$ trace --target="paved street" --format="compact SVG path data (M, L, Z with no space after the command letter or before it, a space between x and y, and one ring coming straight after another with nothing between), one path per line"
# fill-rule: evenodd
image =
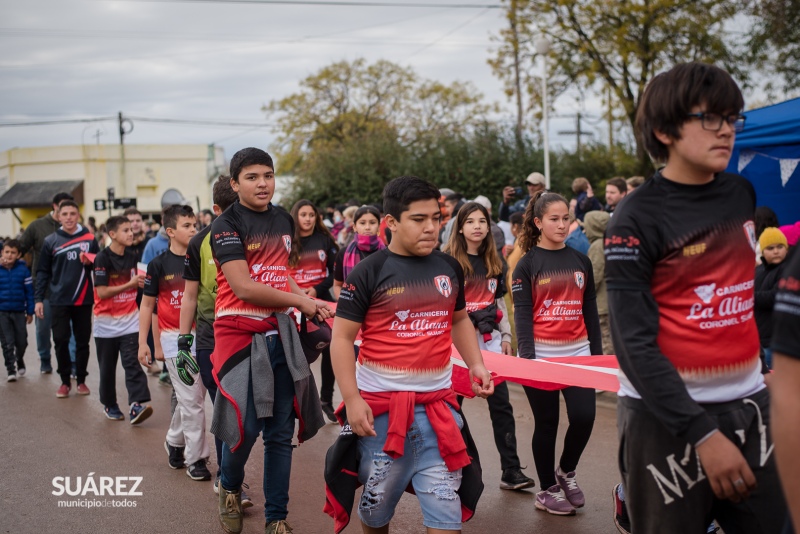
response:
M170 470L163 444L169 420L170 388L158 385L157 378L149 378L155 414L140 427L105 419L98 398L98 370L93 345L87 382L93 393L87 397L72 395L66 400L54 396L60 382L56 375L40 375L33 325L29 326L28 375L14 383L0 382L0 446L3 468L0 478L0 532L17 534L63 532L120 533L132 532L193 534L221 532L216 516L216 499L211 482L192 482L183 470ZM598 396L598 415L594 433L577 472L588 503L575 517L555 517L533 508L534 491L510 492L498 489L500 471L485 401L477 399L465 402L465 410L480 451L486 487L475 518L464 526L464 533L613 533L611 491L618 478L616 467L616 427L613 395L605 394ZM333 521L321 511L324 503L323 456L339 430L332 424L294 452L289 521L296 534L333 533ZM83 499L79 497L54 496L53 477L71 477L72 486L92 473L99 487L101 477L143 477L136 496L110 498L136 507L59 508L59 500ZM258 442L247 466L247 481L256 505L246 511L245 533L262 533L264 528L262 483L263 449ZM512 401L516 412L519 453L528 475L535 478L530 443L533 426L530 410L521 388L512 385ZM398 508L392 531L396 533L424 533L416 499L406 494ZM122 407L126 401L122 369L118 370L118 398ZM356 516L344 533L353 534L361 532ZM210 421L211 404L206 403ZM213 474L217 465L209 465Z

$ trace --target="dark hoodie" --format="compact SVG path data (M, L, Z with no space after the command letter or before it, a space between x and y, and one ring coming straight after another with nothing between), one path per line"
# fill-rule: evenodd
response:
M77 230L72 236L60 228L46 238L41 252L36 279L35 302L43 302L49 288L49 302L55 306L91 306L94 301L91 265L85 265L81 259L81 253L99 253L98 243L90 231L79 225Z
M762 347L770 347L773 327L772 314L779 281L781 277L788 258L779 264L769 264L762 258L762 264L757 267L755 273L754 290L755 302L754 312L759 334L760 342Z

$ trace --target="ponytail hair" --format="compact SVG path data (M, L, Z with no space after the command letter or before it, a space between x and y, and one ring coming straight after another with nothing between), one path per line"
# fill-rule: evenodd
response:
M536 246L541 236L541 231L536 225L534 219L542 220L547 209L552 204L558 202L562 202L569 207L569 205L565 198L559 194L545 191L538 191L530 200L525 212L522 225L522 233L519 238L520 246L523 253L526 253Z

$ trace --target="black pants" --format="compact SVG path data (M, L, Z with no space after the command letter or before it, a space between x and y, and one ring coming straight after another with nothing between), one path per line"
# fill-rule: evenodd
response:
M138 334L133 333L113 338L103 338L95 337L100 376L99 394L101 403L105 406L112 406L117 405L116 385L116 370L118 358L120 359L125 373L125 382L128 395L128 404L149 402L151 399L147 379L138 360Z
M492 425L495 444L501 459L501 469L520 468L521 464L517 452L517 446L515 430L515 421L512 406L510 402L507 381L495 386L494 394L488 397L487 401ZM459 405L463 404L463 396L458 396Z
M57 371L61 378L63 384L70 386L71 363L69 348L70 337L74 335L76 344L75 357L77 384L81 384L85 382L90 349L89 345L92 326L92 305L76 306L59 306L51 304L52 322L52 330L58 367Z
M217 385L212 373L213 367L210 359L214 349L203 349L197 348L196 352L197 362L200 369L200 374L202 382L206 389L213 404L215 401L218 389ZM218 470L221 465L222 457L222 442L215 434L214 438Z
M26 314L22 312L0 311L0 341L6 368L9 374L15 373L17 368L24 369L25 365L23 359L28 344L27 339Z
M555 473L555 454L560 412L560 391L546 391L525 386L524 389L534 416L535 426L532 442L533 456L542 489L546 489L556 484ZM564 472L574 471L591 436L596 412L596 392L592 389L573 387L568 387L560 390L565 400L569 424L559 465Z
M330 346L328 346L321 352L321 374L320 401L323 403L332 403L333 392L334 390L335 376L333 371L331 359Z
M763 390L750 397L729 402L701 405L717 421L720 431L739 448L757 479L757 487L746 500L739 503L717 499L703 471L694 448L687 442L671 434L638 399L619 397L617 410L620 445L618 458L625 489L627 510L631 520L632 532L639 534L670 533L703 534L714 519L727 534L769 534L781 532L788 515L778 476L769 432L770 424L769 393Z

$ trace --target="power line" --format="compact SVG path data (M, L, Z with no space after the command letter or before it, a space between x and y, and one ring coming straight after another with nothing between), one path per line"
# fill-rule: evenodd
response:
M159 118L132 116L125 115L124 119L155 123L193 125L235 127L243 127L255 129L271 127L273 125L266 123L240 122L227 120L199 119ZM62 124L99 122L116 120L119 118L111 116L109 117L103 117L80 119L63 119L43 121L15 122L0 122L0 127L43 126Z
M79 119L67 119L44 121L21 122L5 123L0 122L0 127L34 126L39 126L60 124L79 123L101 122L104 121L115 120L117 117L97 117L99 118Z
M118 0L127 2L158 3L193 3L246 4L257 5L261 4L268 5L301 5L347 7L397 7L475 9L502 9L502 4L462 4L440 3L411 3L367 1L328 1L306 0L195 0Z

